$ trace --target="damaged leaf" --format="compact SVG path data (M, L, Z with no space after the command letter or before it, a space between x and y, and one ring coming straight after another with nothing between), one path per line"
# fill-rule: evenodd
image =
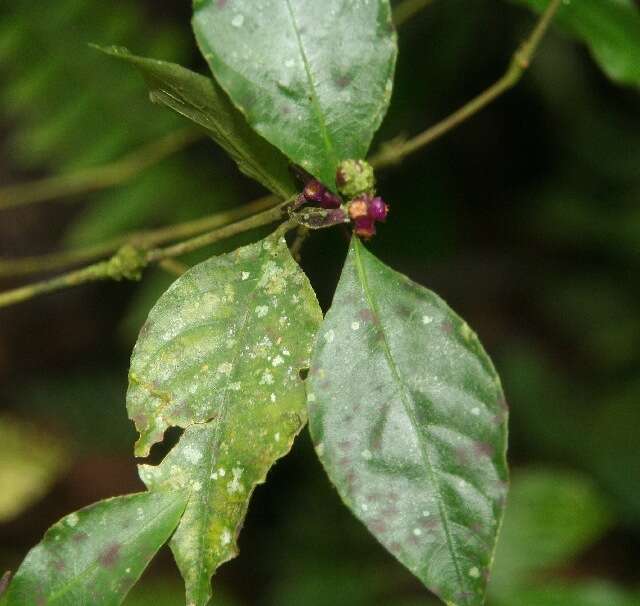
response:
M167 540L176 526L185 507L186 497L182 493L157 492L130 495L104 500L66 516L47 531L41 543L29 552L0 601L1 606L61 606L87 604L94 606L116 606L122 603L131 587L135 584L154 555Z
M345 503L391 553L449 605L477 606L483 603L507 489L506 444L507 413L499 378L473 331L435 294L385 266L354 237L332 305L316 343L308 381L310 429L317 453Z
M307 368L312 342L322 317L315 295L305 275L294 261L283 238L273 235L262 241L201 263L180 277L158 301L143 328L133 353L127 402L129 413L140 433L135 454L146 457L151 446L162 439L165 430L172 425L186 428L178 443L159 466L141 465L139 474L150 490L169 488L189 495L187 509L170 544L187 586L187 604L205 605L211 596L210 578L217 567L237 554L236 540L254 487L263 481L273 463L290 450L294 438L306 422L305 389L298 371Z

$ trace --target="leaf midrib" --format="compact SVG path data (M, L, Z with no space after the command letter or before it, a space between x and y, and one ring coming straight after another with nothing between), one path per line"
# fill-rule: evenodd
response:
M312 75L310 66L302 40L296 18L290 0L286 0L286 4L302 60L309 85L311 94L311 101L318 123L327 155L331 162L334 168L338 163L332 143L330 139L322 108L319 101L315 82ZM331 186L334 184L326 184L325 185Z
M451 554L459 584L466 592L467 586L466 581L458 563L457 552L454 545L447 512L444 506L440 484L425 443L421 433L417 431L421 454L436 492L439 513L443 523L443 528L448 548ZM412 406L407 395L407 391L391 352L387 337L383 327L382 321L379 322L379 329L382 337L381 341L383 350L390 369L397 383L400 387L400 393L405 412L411 420L413 427L417 427L418 423ZM361 244L359 240L355 240L354 245L356 268L365 296L369 305L377 318L380 318L380 314L369 287L368 280L361 257L360 250Z

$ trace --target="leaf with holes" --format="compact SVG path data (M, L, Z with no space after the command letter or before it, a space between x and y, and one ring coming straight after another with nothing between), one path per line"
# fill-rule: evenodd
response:
M391 553L446 602L460 606L476 606L483 602L507 488L506 445L507 410L497 374L473 331L438 296L381 263L354 237L332 305L316 341L308 383L310 429L317 453L345 503Z
M103 48L96 47L109 55L132 64L141 73L148 85L152 101L166 106L200 126L227 152L245 174L259 182L272 192L287 199L296 192L296 188L288 169L288 161L280 152L251 129L242 115L231 103L227 96L213 80L173 63L133 55L126 49L118 47Z
M160 492L129 495L104 500L66 516L47 531L41 543L30 551L0 601L1 606L31 606L35 605L60 606L87 604L95 606L116 606L122 603L131 587L135 584L151 559L175 529L185 508L186 495L174 492Z
M307 368L312 343L322 315L309 282L291 256L284 238L274 235L262 241L201 263L182 275L158 301L143 328L133 353L127 399L128 411L140 433L135 454L145 457L170 425L186 428L178 443L159 466L141 465L139 474L150 490L169 488L189 494L187 509L170 544L187 585L187 604L206 605L210 596L210 578L217 567L237 554L236 541L254 486L262 482L273 463L290 450L293 440L306 421L305 390L298 371Z
M365 156L390 100L397 47L388 0L260 0L195 0L193 26L199 46L216 78L257 131L294 161L332 189L335 185L335 172L340 161Z
M555 19L565 31L588 45L594 57L606 74L612 79L624 84L640 86L640 9L633 0L576 0L569 2L562 2ZM518 3L528 6L537 12L542 13L548 4L548 0L512 0Z

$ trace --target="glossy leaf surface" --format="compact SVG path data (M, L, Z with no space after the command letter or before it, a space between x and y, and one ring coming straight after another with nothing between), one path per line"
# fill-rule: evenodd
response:
M156 552L165 543L176 526L185 507L186 494L160 492L129 495L105 500L66 516L47 531L41 543L30 551L0 602L4 606L30 606L42 604L48 606L76 606L82 604L97 606L115 606L121 604Z
M388 0L224 0L195 0L193 26L201 50L217 79L256 130L293 160L329 187L333 189L337 165L341 160L364 157L389 103L396 55L396 42Z
M304 274L292 258L283 238L275 236L197 265L180 277L155 305L141 333L132 357L128 403L129 413L141 434L135 453L144 457L170 425L186 428L179 441L159 466L141 465L140 476L151 490L167 488L189 494L188 506L170 545L187 585L187 604L205 605L209 600L211 575L219 565L237 555L236 540L254 487L263 481L273 463L290 450L294 438L306 422L305 389L298 371L307 368L312 342L322 317L315 295Z
M272 192L284 198L290 197L295 191L295 186L288 170L288 161L279 151L251 129L244 117L232 104L224 91L211 79L172 63L136 56L123 48L114 47L102 50L111 56L124 60L137 68L145 79L149 87L151 100L168 107L205 129L208 133L234 160L242 172L259 182Z
M507 471L505 458L507 411L498 376L474 333L438 296L382 264L354 237L333 302L316 342L308 381L310 428L318 455L345 503L391 553L448 603L463 606L482 605L507 488Z
M567 32L588 45L594 57L608 76L621 83L640 86L640 9L634 0L573 0L569 2L562 2L555 19ZM514 0L520 4L526 5L540 13L546 8L549 0Z

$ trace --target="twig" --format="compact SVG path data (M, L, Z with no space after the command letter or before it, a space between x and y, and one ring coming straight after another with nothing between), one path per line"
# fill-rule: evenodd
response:
M213 214L203 218L152 230L136 231L113 238L105 242L79 249L43 255L11 259L0 259L0 278L26 275L59 269L106 257L128 243L143 249L192 236L241 219L277 205L278 199L274 196L265 196L241 206Z
M407 156L419 150L454 128L490 103L515 85L520 79L529 66L540 42L551 22L560 5L563 0L551 0L530 35L519 47L512 57L510 64L504 75L490 87L449 116L415 137L405 141L396 140L383 145L380 151L370 159L371 164L378 169L398 163Z
M101 166L85 169L64 175L55 176L35 181L0 188L0 210L7 208L92 192L124 183L148 168L206 135L200 130L189 128L173 132L156 141L146 144L118 160Z
M403 2L399 3L393 11L393 19L396 27L400 27L433 2L433 0L404 0Z
M310 234L310 230L303 226L299 226L296 232L295 238L290 248L291 254L296 261L300 263L300 255L301 249L304 243Z
M290 201L285 201L270 209L171 246L143 251L129 244L125 245L111 258L49 280L38 282L0 293L0 307L6 307L35 297L43 294L86 283L107 280L138 280L147 265L182 255L250 230L273 223L283 218L283 209ZM292 228L293 224L286 222L279 228L284 230Z

